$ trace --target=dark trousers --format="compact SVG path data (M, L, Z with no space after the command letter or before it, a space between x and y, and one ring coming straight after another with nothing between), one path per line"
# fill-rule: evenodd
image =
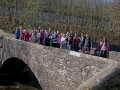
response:
M57 47L60 48L60 44L58 43L57 42Z
M20 37L16 37L16 39L20 39Z
M85 52L88 51L90 52L90 47L84 47L84 50Z
M41 43L43 46L43 40L41 38Z
M74 49L77 53L79 50L79 49L78 45L74 45Z
M57 47L58 44L56 43L52 43L53 48L54 47Z
M84 46L85 45L81 44L80 43L79 48L83 53L84 49Z
M49 42L45 42L46 47L47 46L50 46L50 43Z
M99 56L102 57L106 58L107 56L107 50L100 50L100 52Z

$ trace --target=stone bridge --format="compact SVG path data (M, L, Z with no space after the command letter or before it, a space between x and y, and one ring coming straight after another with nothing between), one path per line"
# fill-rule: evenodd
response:
M93 89L91 90L96 90L102 86L106 80L108 80L115 76L114 75L118 73L120 68L118 62L113 60L109 59L102 58L90 55L87 55L79 53L72 51L65 50L56 48L48 47L32 43L19 40L17 40L12 36L7 36L5 35L0 37L0 42L3 46L0 50L0 60L2 64L5 64L10 58L12 63L13 62L16 60L12 60L12 58L16 58L23 61L24 63L28 65L28 66L34 74L43 90L88 90L84 88L87 87ZM21 66L19 65L18 65L19 67ZM21 67L22 69L22 64Z

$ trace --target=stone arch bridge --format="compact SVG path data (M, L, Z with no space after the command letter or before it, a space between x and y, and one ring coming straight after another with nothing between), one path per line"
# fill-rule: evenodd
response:
M89 55L87 55L71 51L56 48L48 47L32 43L19 40L17 40L12 36L7 36L5 35L0 37L0 41L1 45L3 45L0 49L0 57L1 67L2 65L6 66L13 63L12 62L16 63L13 61L17 59L23 60L22 61L26 64L27 64L30 69L34 74L34 75L38 81L42 89L43 90L85 90L85 87L88 87L92 89L92 90L96 90L102 86L105 82L113 77L114 77L114 75L118 73L120 68L118 62L110 59L107 59ZM21 71L20 66L22 69L23 65L24 64L19 64L21 65L17 65L16 68L20 67L19 68ZM11 59L11 63L4 64L7 62L10 62ZM9 69L9 67L7 67L4 71Z

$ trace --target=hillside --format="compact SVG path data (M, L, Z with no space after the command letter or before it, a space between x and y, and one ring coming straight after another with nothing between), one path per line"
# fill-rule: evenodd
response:
M99 42L104 36L108 38L110 44L113 45L119 46L120 44L120 39L119 41L120 35L119 27L120 21L119 17L120 13L119 9L120 3L120 1L118 0L112 3L109 3L109 1L105 2L105 3L101 0L76 0L67 0L68 1L62 0L61 1L55 0L26 0L28 1L22 0L11 0L13 1L7 0L2 0L0 3L0 28L6 31L7 32L11 32L12 34L15 30L16 25L17 26L21 26L26 29L33 29L38 27L39 26L40 26L45 29L47 29L50 27L54 30L58 30L62 32L66 32L70 30L79 34L82 32L90 34L90 35L93 39L95 42ZM48 16L45 16L46 13L48 13ZM49 17L46 19L44 18ZM76 3L77 5L74 4Z

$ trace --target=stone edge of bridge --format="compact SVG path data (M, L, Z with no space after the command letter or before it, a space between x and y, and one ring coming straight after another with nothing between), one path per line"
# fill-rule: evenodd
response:
M96 90L100 88L107 80L109 80L117 74L120 73L120 64L116 61L109 59L98 57L90 55L86 55L87 57L88 58L91 60L94 60L91 58L94 58L99 61L100 60L107 63L109 65L105 67L102 71L98 73L94 76L86 81L79 85L78 88L74 89L77 90ZM76 56L81 57L86 56L83 54L71 51L70 54Z

